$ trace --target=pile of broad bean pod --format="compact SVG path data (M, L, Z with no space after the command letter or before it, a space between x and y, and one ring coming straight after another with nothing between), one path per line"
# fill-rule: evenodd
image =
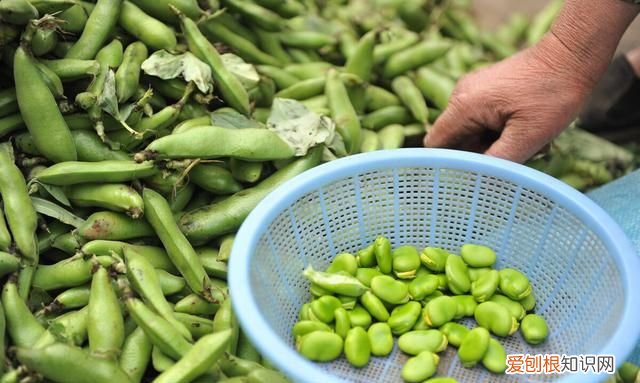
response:
M468 10L468 0L206 0L96 0L0 0L0 195L0 273L3 279L0 331L1 382L175 382L204 381L276 382L284 380L252 346L239 328L232 311L226 285L227 265L235 231L258 202L278 185L323 162L355 153L419 144L427 127L445 107L456 82L466 72L503 58L540 39L552 21L561 4L555 1L531 22L518 14L494 32L480 32Z

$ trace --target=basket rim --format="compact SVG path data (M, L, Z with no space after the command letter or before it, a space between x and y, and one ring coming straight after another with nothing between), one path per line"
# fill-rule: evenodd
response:
M611 252L618 267L621 271L622 284L627 292L621 323L599 353L603 355L615 355L618 366L634 349L640 333L640 278L633 278L632 270L640 270L640 259L630 241L620 227L600 206L583 194L551 176L519 164L486 155L447 149L406 148L393 150L384 150L354 155L317 166L286 182L267 195L249 215L240 228L233 245L228 277L233 309L243 330L261 354L295 382L309 382L321 379L325 382L343 382L300 355L276 334L265 321L258 307L250 285L250 263L255 246L269 224L294 201L323 185L370 170L406 167L452 168L476 172L505 179L518 185L536 191L563 206L588 226ZM586 376L593 376L593 383L603 376L592 373L567 375L558 381L564 383L585 382Z

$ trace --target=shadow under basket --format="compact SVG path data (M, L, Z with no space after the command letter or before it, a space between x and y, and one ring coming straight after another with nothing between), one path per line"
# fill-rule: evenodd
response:
M625 235L605 212L585 196L559 181L539 172L517 164L481 155L448 150L420 149L402 149L361 154L325 164L302 174L271 193L249 216L239 231L232 251L229 280L233 306L244 331L262 354L295 382L402 382L400 372L408 357L395 348L389 357L372 357L366 368L354 368L343 357L331 363L312 363L297 353L291 332L302 304L310 300L309 283L301 273L309 265L322 271L338 253L356 251L368 245L379 235L388 236L393 245L436 246L456 254L464 243L484 244L496 250L498 257L496 268L513 267L523 271L530 279L538 303L534 311L546 319L550 332L546 342L537 346L529 346L518 333L500 340L508 354L614 355L618 366L630 354L640 334L640 262ZM493 375L480 366L470 369L462 368L453 347L441 354L437 376L451 376L462 382L599 382L607 375L584 374L540 375ZM465 324L473 327L474 321L467 318Z

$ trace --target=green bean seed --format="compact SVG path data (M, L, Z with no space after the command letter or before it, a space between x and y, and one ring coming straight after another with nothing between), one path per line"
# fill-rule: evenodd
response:
M429 351L435 353L443 352L446 348L448 343L447 337L440 331L431 329L429 330L422 330L412 331L402 334L398 339L398 345L401 351L410 355L417 355L424 351Z
M348 312L350 322L352 327L360 326L366 329L370 326L372 322L372 318L370 313L360 304L356 304L354 308Z
M357 260L352 254L348 253L342 253L337 255L329 266L326 270L326 272L331 273L345 272L350 275L355 276L358 268Z
M359 267L364 268L371 268L376 266L377 264L375 256L375 245L371 244L365 248L357 251L356 255L356 259Z
M424 275L418 276L413 280L411 282L408 287L410 297L414 300L420 301L429 295L433 294L437 289L439 285L438 277L429 273L428 275Z
M436 372L439 361L439 357L435 354L429 351L423 351L416 356L408 359L404 366L403 366L401 374L403 379L407 382L421 382L435 374Z
M377 297L386 302L392 304L403 304L409 301L408 285L398 281L387 275L374 277L371 281L371 290Z
M467 327L458 323L452 322L448 322L441 327L440 330L447 337L448 343L456 347L460 347L463 340L470 331Z
M344 352L347 359L351 365L358 367L362 367L369 363L371 352L371 345L367 331L360 327L354 327L348 331L347 335L344 341Z
M527 314L523 319L520 327L523 337L529 344L536 345L542 343L547 338L548 334L548 327L544 318L538 315L534 314Z
M520 299L520 304L522 305L526 312L530 312L531 311L535 308L536 302L535 295L534 297L533 291L532 293L528 295L528 296L521 300Z
M500 282L499 286L502 293L510 298L514 300L520 300L524 299L532 293L532 289L528 279L525 275L516 269L508 268L500 270Z
M334 314L335 320L335 332L339 335L344 339L346 338L347 334L351 328L351 324L348 312L342 307L336 309Z
M388 324L383 322L379 322L374 324L370 326L367 332L369 337L372 355L381 357L386 356L390 354L393 348L394 342L392 333L390 328Z
M513 317L520 321L527 314L522 306L518 301L514 301L507 297L503 295L499 294L495 294L488 300L497 303L507 308Z
M423 309L423 320L431 327L439 327L455 318L457 311L457 303L450 296L440 296L428 302Z
M456 255L449 255L446 260L445 271L447 279L447 284L450 290L455 294L463 294L468 292L471 287L471 282L468 273L468 269L462 258Z
M312 311L317 318L326 323L330 323L334 321L335 317L335 310L341 307L341 303L339 299L335 297L330 295L326 295L319 298L313 301L310 306Z
M299 352L305 357L313 361L322 362L328 362L337 359L343 351L343 341L341 337L334 333L323 331L315 331L303 336L296 342L296 346Z
M379 321L384 322L388 320L390 315L382 300L375 295L370 291L366 291L360 298L360 302L364 308L368 311L370 315Z
M393 309L387 322L391 329L394 335L401 335L411 330L419 319L421 320L421 315L422 307L420 303L416 302L408 302Z
M507 355L505 350L503 346L496 339L490 338L489 341L487 350L482 360L483 366L490 371L496 374L502 374L506 371L507 365L506 366Z
M446 262L448 257L449 257L449 253L443 249L431 247L427 247L420 253L420 258L424 266L430 270L436 272L441 272L445 271Z
M496 270L491 270L484 274L471 283L471 292L473 296L477 301L481 303L486 301L490 299L495 293L498 287L499 283L499 272Z
M482 327L476 327L467 334L460 345L458 351L458 355L464 367L469 368L475 366L478 362L482 361L488 349L490 337L489 331Z
M468 270L469 275L471 282L475 282L476 281L485 274L486 274L492 271L493 269L487 267L485 268L477 268L469 267Z
M464 261L471 267L479 268L484 267L489 267L494 265L496 261L496 253L490 248L486 246L470 244L465 244L460 248L460 253Z
M494 334L498 336L504 337L511 335L517 331L519 324L516 318L512 316L508 309L497 303L489 301L479 304L474 314L477 323L481 326L489 330Z
M418 252L413 246L400 246L393 251L392 258L393 271L397 278L404 279L414 279L417 271L421 264Z
M459 295L457 296L453 296L452 299L456 302L457 306L457 312L455 318L456 319L467 317L472 317L478 304L472 295Z
M374 243L374 252L377 264L380 271L385 274L390 274L392 270L393 261L390 241L385 237L377 237Z
M374 268L358 268L355 275L357 279L361 282L367 287L371 287L371 281L374 277L383 275L381 272Z

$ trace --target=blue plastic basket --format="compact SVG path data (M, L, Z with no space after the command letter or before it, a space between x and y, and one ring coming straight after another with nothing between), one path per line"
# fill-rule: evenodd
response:
M517 267L531 278L538 303L535 311L545 316L550 328L550 336L542 346L529 346L517 335L501 340L509 354L614 354L618 365L629 355L640 335L640 262L625 235L605 212L585 196L555 179L523 166L482 155L446 150L405 149L362 154L328 163L306 172L283 185L262 201L241 227L232 250L229 280L233 306L244 331L263 355L295 382L401 382L400 371L407 358L396 347L389 357L373 358L368 366L358 369L351 367L344 358L326 365L309 362L296 352L291 334L300 306L310 298L309 285L301 273L308 264L322 270L338 252L353 252L372 242L377 235L389 236L393 245L439 246L455 253L463 243L481 243L493 247L498 253L498 267ZM441 360L437 375L452 376L463 382L594 382L603 380L605 376L578 374L571 375L499 376L488 373L481 367L463 369L451 347Z

